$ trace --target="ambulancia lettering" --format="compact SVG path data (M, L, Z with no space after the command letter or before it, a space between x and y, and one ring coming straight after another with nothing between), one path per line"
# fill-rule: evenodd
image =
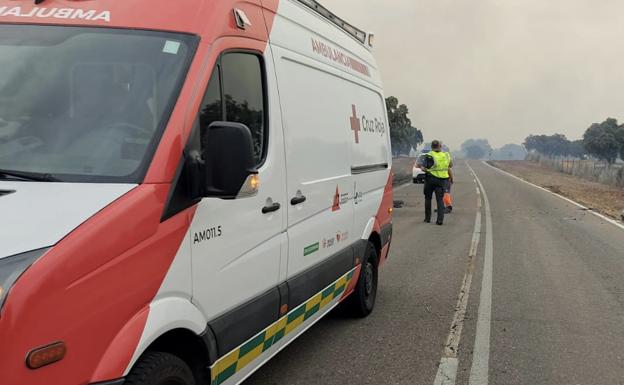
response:
M95 21L100 21L111 22L111 11L104 11L88 10L68 8L51 8L35 7L31 9L24 9L20 6L14 7L8 7L4 6L0 8L0 17L12 17L35 18L46 18L69 19Z

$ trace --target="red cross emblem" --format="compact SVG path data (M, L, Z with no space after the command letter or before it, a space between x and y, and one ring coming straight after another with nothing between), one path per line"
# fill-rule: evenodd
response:
M359 145L359 132L361 131L360 120L357 116L356 106L352 104L352 111L353 115L350 119L351 124L351 128L354 132L355 136L355 143Z
M335 212L340 210L341 209L340 204L340 196L339 187L337 186L333 201L332 210L332 212Z

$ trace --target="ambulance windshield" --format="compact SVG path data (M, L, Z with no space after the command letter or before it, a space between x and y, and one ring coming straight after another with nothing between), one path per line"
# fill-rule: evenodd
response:
M0 25L0 169L32 174L50 176L49 180L81 182L137 183L142 180L177 98L197 43L195 36L157 32L71 27L20 25Z

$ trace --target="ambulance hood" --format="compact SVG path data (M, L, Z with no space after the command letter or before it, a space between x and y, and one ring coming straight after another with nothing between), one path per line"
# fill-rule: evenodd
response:
M95 214L117 199L133 189L136 185L122 184L91 184L0 181L0 259L10 256L55 245L69 233Z

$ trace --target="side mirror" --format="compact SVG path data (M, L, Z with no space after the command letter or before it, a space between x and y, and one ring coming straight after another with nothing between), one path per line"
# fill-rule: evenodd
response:
M253 141L250 129L245 124L226 122L214 122L210 126L202 128L200 132L201 140L201 155L204 166L203 175L204 179L202 196L207 197L216 197L230 199L255 195L258 187L257 171L255 165Z

